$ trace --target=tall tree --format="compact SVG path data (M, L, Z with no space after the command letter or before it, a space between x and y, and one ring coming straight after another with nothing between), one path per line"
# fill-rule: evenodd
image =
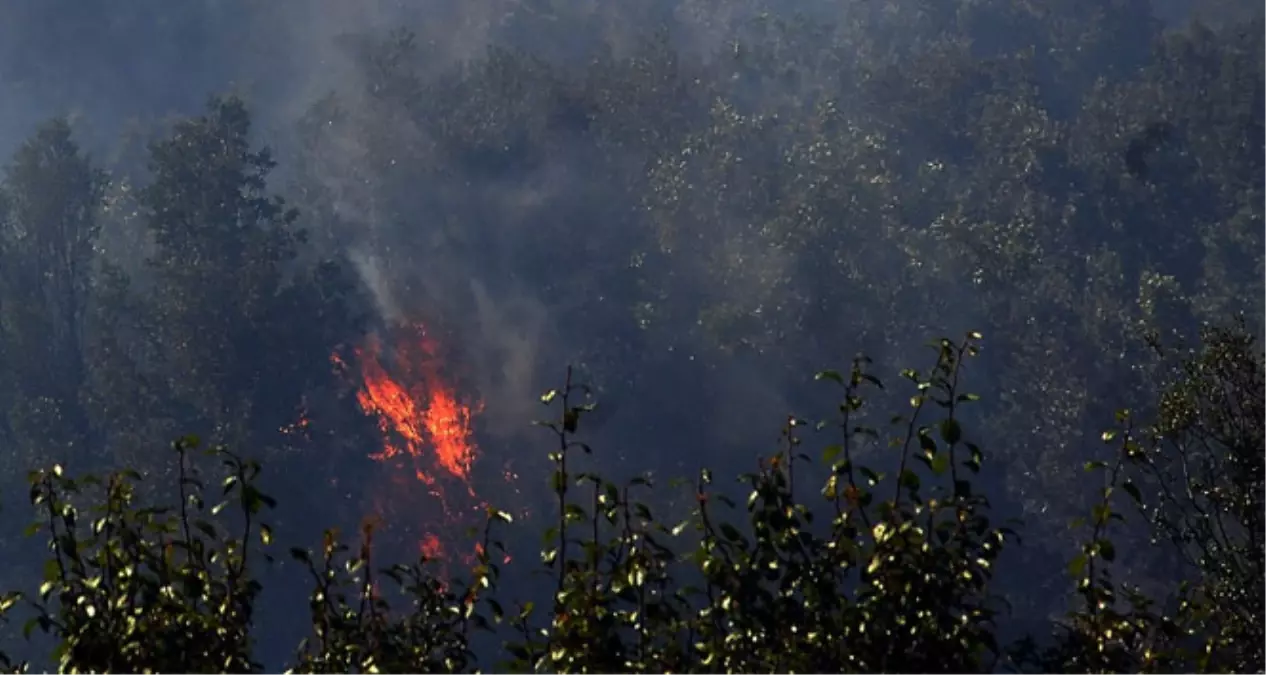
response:
M89 423L81 397L86 377L84 322L92 291L94 247L99 231L98 216L106 181L102 172L94 168L72 137L71 127L63 118L46 123L18 149L0 184L0 200L7 206L0 214L0 365L3 372L4 421L11 440L25 459L46 460L84 447L90 437Z
M324 334L291 313L306 281L315 278L298 268L297 253L304 236L296 224L298 212L267 192L267 177L274 164L267 149L252 150L249 115L242 101L234 98L214 98L204 115L177 123L170 136L151 145L152 182L141 193L139 200L157 251L148 261L156 288L149 309L153 321L152 342L159 383L174 404L166 413L176 422L220 440L271 444L280 428L293 421L311 378L327 371L328 345L316 344Z

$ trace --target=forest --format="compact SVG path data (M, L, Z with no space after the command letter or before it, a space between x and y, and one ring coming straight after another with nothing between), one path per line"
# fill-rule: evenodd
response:
M1266 308L1266 22L1261 5L1241 0L885 0L874 2L479 0L313 0L92 3L22 0L0 6L0 556L0 671L41 672L1266 672L1266 390L1262 343Z

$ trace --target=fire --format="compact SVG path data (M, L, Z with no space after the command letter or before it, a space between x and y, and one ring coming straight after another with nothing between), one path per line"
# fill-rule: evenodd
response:
M382 340L374 335L355 354L358 374L335 355L331 360L357 383L356 399L361 409L374 418L381 434L382 446L369 456L387 469L390 488L374 495L375 510L381 513L407 511L407 517L420 518L418 549L425 557L446 562L450 551L460 546L466 530L481 527L488 505L479 498L471 482L471 471L479 452L473 437L472 421L483 409L481 401L459 396L451 382L444 376L439 346L421 325L400 329L390 359L384 359ZM468 554L462 557L468 562L474 557Z
M299 441L311 441L309 434L311 423L307 403L305 398L299 405L296 411L297 415L295 421L279 428L278 430L282 435L294 438Z
M443 553L443 547L437 536L433 534L426 534L418 545L423 555L431 559L439 558Z

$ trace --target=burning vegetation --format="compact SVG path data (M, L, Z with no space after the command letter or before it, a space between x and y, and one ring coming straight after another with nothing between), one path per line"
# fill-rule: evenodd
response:
M480 399L459 394L452 380L445 375L441 346L421 323L389 330L387 341L375 333L353 355L354 363L348 364L335 355L332 360L356 386L359 408L376 420L382 445L369 456L385 470L384 484L375 489L370 502L375 515L417 540L418 552L444 566L456 559L471 565L479 545L470 530L482 527L488 503L478 495L471 474L480 453L472 431L473 420L484 408Z

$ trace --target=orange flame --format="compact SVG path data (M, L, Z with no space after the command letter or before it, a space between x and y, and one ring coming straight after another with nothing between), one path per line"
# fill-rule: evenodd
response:
M421 325L402 330L390 363L383 363L381 339L373 335L355 355L360 369L356 398L363 412L373 416L382 435L382 448L369 456L391 472L392 483L401 486L400 494L376 495L376 509L381 513L384 507L405 508L426 515L440 516L422 523L418 550L427 558L444 561L455 536L463 529L481 525L487 506L478 497L469 479L478 449L473 439L472 420L482 409L482 403L459 397L450 383L442 376L439 347ZM439 513L417 503L416 497L423 495L439 507ZM335 366L347 373L348 366L336 355L330 357ZM405 477L411 473L416 485L426 489L420 492L409 488Z

